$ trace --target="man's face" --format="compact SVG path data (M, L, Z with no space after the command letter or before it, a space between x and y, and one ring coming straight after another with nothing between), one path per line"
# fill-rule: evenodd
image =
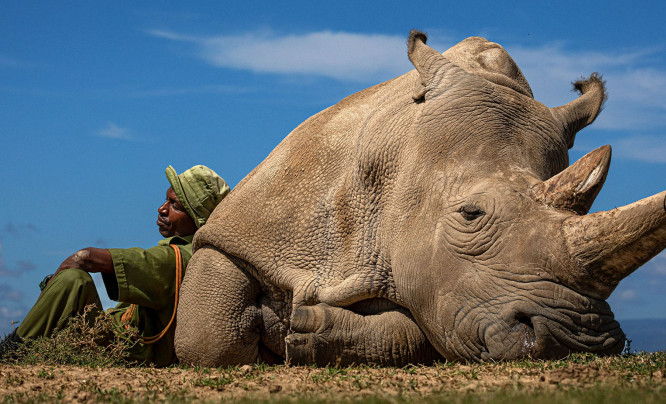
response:
M180 202L171 186L167 191L166 196L166 200L158 209L158 216L157 223L160 233L163 237L180 236L186 236L194 234L197 229L193 219L189 215Z

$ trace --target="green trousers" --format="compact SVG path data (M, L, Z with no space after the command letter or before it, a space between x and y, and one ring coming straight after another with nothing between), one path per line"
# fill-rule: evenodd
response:
M17 329L18 337L25 338L50 337L54 331L63 329L71 318L82 313L87 305L94 305L93 310L89 312L87 320L91 322L98 315L102 313L102 304L91 276L85 271L73 268L63 270L53 277L36 302Z
M53 333L66 327L70 319L83 313L86 306L93 305L93 309L87 313L86 322L92 326L96 317L103 313L102 306L97 290L91 277L87 272L79 269L71 268L61 271L50 281L32 308L16 330L19 337L23 339L31 339L41 337L50 337ZM128 348L128 359L140 363L152 363L158 366L167 366L177 360L173 351L173 329L169 335L154 345L149 345L138 343ZM117 324L121 324L121 316L130 305L122 303L115 308L106 311ZM145 316L155 315L152 310L139 307L136 313L130 323L137 328ZM160 332L150 329L151 335Z

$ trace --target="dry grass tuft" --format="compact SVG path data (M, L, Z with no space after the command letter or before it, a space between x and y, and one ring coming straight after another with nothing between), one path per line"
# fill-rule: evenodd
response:
M110 316L103 314L96 317L89 316L92 309L90 306L85 308L84 313L71 319L67 327L54 333L51 338L39 338L21 343L17 351L10 357L3 358L0 363L23 365L69 365L93 367L126 366L130 364L128 360L128 351L135 343L137 334L136 330L119 329Z

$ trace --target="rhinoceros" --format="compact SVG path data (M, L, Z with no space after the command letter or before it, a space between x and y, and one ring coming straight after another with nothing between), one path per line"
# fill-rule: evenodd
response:
M535 100L526 78L502 46L479 37L468 38L441 54L426 45L426 34L413 30L408 38L408 55L415 70L347 97L297 126L222 202L194 237L194 253L183 281L175 335L176 352L181 362L209 366L232 365L260 361L318 365L362 363L397 366L441 360L481 361L523 358L560 358L572 352L621 353L626 339L606 300L623 278L666 247L666 191L614 210L587 214L608 173L611 146L600 147L569 166L568 152L578 131L594 121L607 97L603 81L597 73L573 84L581 95L565 105L549 108Z

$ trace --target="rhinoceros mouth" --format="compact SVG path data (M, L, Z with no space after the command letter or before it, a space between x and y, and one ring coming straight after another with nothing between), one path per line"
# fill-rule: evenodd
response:
M503 360L534 357L537 346L537 335L532 320L527 317L524 317L517 320L515 324L509 326L508 330L495 331L496 335L488 335L482 344L482 350L478 358L485 361L490 360ZM501 340L500 344L491 342L497 339ZM494 331L487 331L492 334Z
M529 290L523 285L512 294L492 300L491 304L486 301L467 299L469 307L458 310L453 321L453 330L445 333L444 348L440 353L450 359L475 360L508 360L524 358L553 359L562 358L573 352L590 352L603 355L620 353L624 347L625 337L608 304L604 301L585 296L562 285L549 281L530 282Z
M541 307L530 314L523 312L516 316L512 322L501 320L487 327L480 333L482 349L478 359L485 360L507 360L525 358L552 359L559 359L575 352L590 352L602 355L615 354L620 353L624 347L625 337L618 322L614 320L611 311L603 312L580 314L566 310Z
M624 349L625 336L618 322L613 319L611 313L611 319L606 319L590 327L575 321L562 321L544 316L533 317L537 342L533 356L544 359L557 359L574 352L589 352L602 355L617 354Z

